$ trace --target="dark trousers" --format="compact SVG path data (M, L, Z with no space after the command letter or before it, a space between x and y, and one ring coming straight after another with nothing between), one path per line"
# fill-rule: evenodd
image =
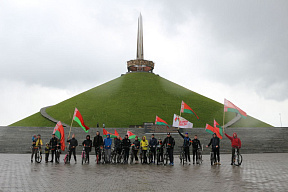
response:
M137 160L138 162L138 158L137 153L138 155L138 150L133 150L133 154L136 162Z
M193 164L195 161L195 155L196 157L196 163L198 160L198 149L194 149L193 147Z
M47 153L45 153L45 162L48 162L49 156L49 152Z
M189 163L190 161L190 154L189 147L184 147L185 157L187 163L187 156L188 158Z
M52 148L51 151L52 158L51 160L53 163L54 154L55 156L55 163L56 161L56 152L55 148Z
M174 162L173 153L173 148L167 148L167 153L168 151L170 163L173 163Z
M75 162L76 160L77 162L76 158L76 155L75 148L71 148L69 152L69 161L70 163L72 152L73 154Z
M236 151L236 149L239 154L239 149L237 148L232 147L232 153L231 162L234 163L234 159L235 151Z
M212 148L212 150L214 154L214 159L216 163L217 161L220 162L220 158L219 147L218 148L214 147L216 148ZM216 158L217 155L217 160Z
M150 148L152 155L152 162L153 160L153 156L154 158L154 163L156 160L156 148L152 148L154 147Z
M90 149L86 148L85 147L85 151L88 162L89 162L89 155Z
M147 163L147 150L142 150L143 159L143 163Z
M99 161L101 161L101 152L100 147L95 147L95 152L96 158L97 160L97 152L98 154Z
M124 161L128 162L129 156L129 148L125 148L124 151L125 151L124 156Z
M33 160L33 157L36 151L36 148L32 147L32 149L31 160ZM36 155L35 154L35 156L36 156Z

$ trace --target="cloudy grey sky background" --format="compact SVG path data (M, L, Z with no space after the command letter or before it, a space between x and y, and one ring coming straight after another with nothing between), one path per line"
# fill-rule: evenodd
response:
M143 17L144 37L144 58L155 62L155 68L154 72L165 78L215 100L222 103L227 98L250 115L266 122L274 126L280 126L280 112L282 119L283 126L288 126L288 21L288 1L258 1L254 0L248 1L175 1L171 0L153 1L78 1L28 0L22 1L5 0L0 2L0 90L1 112L0 125L7 125L39 111L41 107L55 104L91 88L118 77L126 71L126 61L136 58L137 19L141 11Z

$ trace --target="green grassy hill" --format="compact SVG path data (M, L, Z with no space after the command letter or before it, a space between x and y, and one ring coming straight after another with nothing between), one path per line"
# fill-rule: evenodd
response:
M94 88L80 94L51 107L46 110L49 115L70 125L75 106L81 113L87 126L96 127L97 122L106 124L106 127L127 127L130 125L140 125L144 122L154 122L156 115L165 120L172 125L173 114L179 114L182 99L195 111L201 120L197 120L194 115L188 114L183 114L183 117L194 123L194 127L205 127L206 123L213 125L214 117L221 125L223 120L223 104L217 102L174 83L154 74L148 73L131 73L120 77ZM11 126L54 126L54 124L41 116L39 112L31 116L12 124ZM250 116L246 119L242 119L234 125L238 127L268 127L269 125ZM226 122L232 119L236 113L226 113ZM75 122L73 125L76 126Z

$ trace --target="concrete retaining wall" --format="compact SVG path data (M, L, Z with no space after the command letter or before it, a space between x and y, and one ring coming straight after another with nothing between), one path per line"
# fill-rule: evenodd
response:
M287 143L288 128L283 128L275 127L273 128L227 128L226 131L230 136L236 131L242 142L242 153L283 153L288 153L288 141ZM50 127L10 127L2 126L0 129L0 153L30 153L30 148L33 135L40 133L44 143L49 142L54 128ZM210 142L211 135L206 132L204 128L195 128L183 130L183 132L189 132L191 139L196 133L202 144L206 145ZM82 128L75 128L73 127L71 132L76 134L76 138L80 145L87 135ZM221 153L230 153L231 149L230 140L224 136L221 142ZM151 134L145 134L144 129L136 128L129 128L130 131L141 137L144 135L149 139ZM177 134L172 134L176 141L175 153L179 153L179 146L183 144L183 139ZM92 128L89 130L92 140L95 135L97 130L99 130L101 134L103 133L102 128ZM126 133L128 128L116 128L117 132L123 137ZM166 136L166 134L157 134L155 138L162 138L162 141ZM114 133L115 128L106 128L109 132ZM204 148L204 154L208 154L211 149ZM82 148L78 146L77 151L78 155L81 152ZM65 128L66 137L68 136L69 128Z

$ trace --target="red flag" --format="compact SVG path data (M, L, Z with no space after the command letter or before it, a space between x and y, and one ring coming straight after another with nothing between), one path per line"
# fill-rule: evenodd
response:
M60 120L56 125L53 131L53 135L54 133L55 135L60 141L61 146L61 150L64 151L65 149L65 138L64 129L62 124Z

